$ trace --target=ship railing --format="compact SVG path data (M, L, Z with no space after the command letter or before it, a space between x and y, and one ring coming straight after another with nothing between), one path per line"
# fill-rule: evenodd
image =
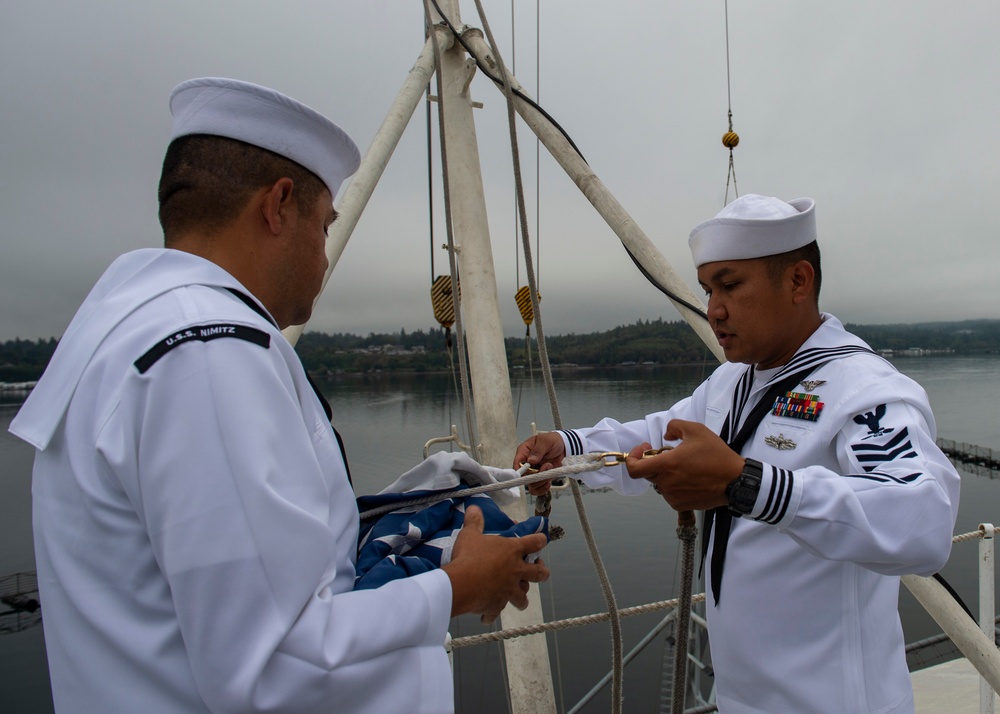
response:
M979 616L977 622L942 584L935 579L916 576L903 576L902 580L945 633L941 636L914 645L919 645L949 639L979 673L981 713L994 712L996 691L1000 691L1000 650L996 647L998 621L995 605L994 525L985 522L975 531L954 536L954 544L979 540L978 576L979 586ZM449 643L449 649L453 649L608 621L610 615L605 612L453 639ZM626 617L664 610L669 611L624 658L626 665L675 621L679 599L673 599L620 609L619 616ZM711 665L689 649L685 652L693 666L694 681L689 680L687 693L695 706L684 710L686 714L700 714L716 711L713 686L706 695L698 681L704 673L711 679ZM611 680L612 672L607 672L566 714L575 714L594 698ZM688 644L695 642L697 652L703 651L697 644L704 639L707 624L700 615L692 613ZM705 595L701 593L692 597L693 604L704 603Z

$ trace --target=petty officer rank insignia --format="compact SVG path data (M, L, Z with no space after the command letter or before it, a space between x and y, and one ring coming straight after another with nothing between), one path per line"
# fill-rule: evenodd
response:
M133 363L141 375L150 368L163 356L171 350L180 345L193 340L205 342L221 338L235 338L254 343L266 348L270 347L270 338L269 334L259 329L245 325L222 323L209 324L192 326L176 332L155 345Z
M789 391L783 396L778 396L775 400L771 413L777 416L781 416L812 421L817 421L825 403L819 401L818 395Z

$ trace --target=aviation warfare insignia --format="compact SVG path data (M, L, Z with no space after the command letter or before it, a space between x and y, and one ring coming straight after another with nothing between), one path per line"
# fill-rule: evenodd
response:
M779 433L777 436L769 435L765 437L764 442L768 445L779 450L791 450L796 448L797 444L792 440Z
M819 401L818 395L789 391L786 395L776 397L771 413L776 416L781 416L812 421L817 421L825 403Z
M818 387L826 383L826 380L806 380L799 383L807 391L813 391Z

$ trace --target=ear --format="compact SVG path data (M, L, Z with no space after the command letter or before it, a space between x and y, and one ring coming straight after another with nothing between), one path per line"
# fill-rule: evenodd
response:
M291 178L283 177L267 188L262 189L262 194L260 198L260 207L262 219L266 225L269 232L273 235L279 235L287 225L294 207L293 196L294 184Z
M788 275L791 282L792 296L793 302L797 304L812 298L814 291L815 272L812 265L806 260L799 260L794 265L790 266Z

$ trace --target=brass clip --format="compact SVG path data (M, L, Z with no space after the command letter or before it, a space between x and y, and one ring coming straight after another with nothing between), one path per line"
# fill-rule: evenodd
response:
M600 459L604 459L604 466L609 467L625 463L627 458L627 454L622 452L601 452L596 454L596 457Z
M604 459L604 466L607 467L626 463L628 454L621 452L602 452L597 454L598 458ZM661 448L645 450L640 458L649 458L670 450L674 447L669 446L665 446Z
M606 452L595 452L591 455L596 459L604 459L604 467L608 467L625 464L627 460L628 454L624 452L617 452L610 451ZM670 446L665 446L657 449L651 449L644 451L641 458L649 458L674 448ZM538 469L530 467L525 470L524 474L526 475L538 473Z
M665 446L658 449L652 449L644 451L641 458L650 458L660 454L666 451L672 450L675 447L669 446Z

